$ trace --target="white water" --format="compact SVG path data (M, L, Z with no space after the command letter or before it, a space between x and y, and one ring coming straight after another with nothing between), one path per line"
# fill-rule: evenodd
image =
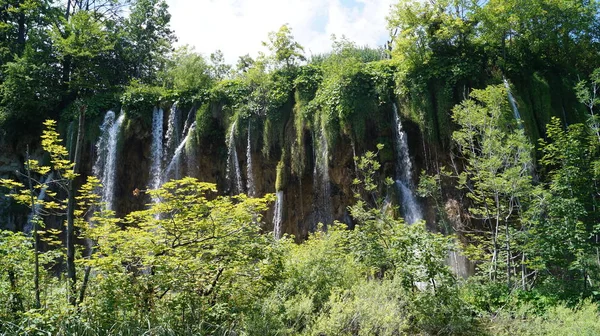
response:
M185 137L178 146L175 151L172 159L166 169L164 175L166 178L171 172L175 172L176 178L178 178L179 171L179 164L181 156L184 151L186 144L196 127L196 123L195 122L191 124Z
M187 134L188 132L188 128L193 124L195 115L196 108L197 107L193 106L188 113L188 114L185 121L183 130L182 134Z
M93 168L94 175L99 178L103 187L101 198L107 210L114 210L114 197L116 180L117 156L117 143L124 117L122 112L116 120L114 111L108 111L105 116L103 123L100 128L101 130L101 135L96 145L96 152L97 158Z
M171 107L169 112L167 128L166 139L166 145L164 149L164 158L174 157L173 156L177 147L180 142L179 117L180 112L177 106L177 101Z
M274 227L274 237L277 239L281 238L282 234L283 209L283 190L282 192L281 190L276 192L276 201L275 205L273 221Z
M237 121L232 124L230 130L228 140L228 157L226 175L229 183L229 187L230 193L234 195L239 194L244 192L243 187L241 172L239 161L236 148L235 139L235 132Z
M459 251L452 250L448 252L447 262L455 274L460 277L466 279L471 275L470 264L469 260Z
M318 139L315 139L314 144L315 162L313 176L313 187L315 194L314 200L315 198L314 224L321 223L327 225L332 223L333 219L331 199L331 192L329 172L329 151L324 129L322 128L318 135Z
M163 145L163 123L164 111L159 108L154 108L153 112L152 127L151 161L151 166L149 186L150 189L157 189L161 186L162 178Z
M402 210L405 220L409 224L411 224L422 219L422 214L413 191L412 174L412 164L409 153L408 147L407 136L403 129L400 117L399 117L396 104L393 105L394 119L396 126L395 146L396 156L396 171L395 182L399 196Z
M253 172L251 141L250 121L248 122L247 147L246 151L247 161L247 186L248 196L253 197L256 195Z
M510 86L508 80L504 77L503 76L503 81L504 85L507 90L509 102L510 102L514 117L518 124L519 128L523 128L520 113L517 106L516 101L511 91Z
M42 183L43 185L37 198L37 202L33 206L31 212L28 216L27 222L23 228L23 232L27 235L30 235L33 229L32 219L35 219L35 216L39 215L42 208L42 204L40 202L44 200L49 183L54 177L53 172L50 172Z

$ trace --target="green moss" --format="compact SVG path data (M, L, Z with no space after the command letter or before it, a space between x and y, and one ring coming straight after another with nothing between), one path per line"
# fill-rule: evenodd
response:
M145 85L135 81L133 81L126 89L121 98L122 107L125 112L131 119L135 119L141 121L147 125L151 125L153 107L160 105L161 102L171 101L175 97L172 92L161 87Z
M286 186L287 182L286 171L286 167L284 161L285 154L283 155L282 156L282 160L279 161L277 165L276 172L276 180L275 185L276 191L280 191L284 189Z
M221 138L222 134L217 120L213 118L212 111L216 107L212 104L206 103L200 106L196 112L195 120L196 122L196 127L195 134L198 144L202 142L210 142L215 140Z
M394 148L394 144L393 143L389 137L378 137L376 141L377 144L382 144L384 145L382 149L378 151L379 155L379 161L382 163L390 162L394 162L395 158Z

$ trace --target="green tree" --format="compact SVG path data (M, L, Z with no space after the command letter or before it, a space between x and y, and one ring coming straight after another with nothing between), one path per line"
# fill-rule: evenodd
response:
M210 58L210 69L212 77L216 80L221 80L227 78L230 74L231 70L231 66L225 63L224 53L220 50L218 50L213 53L211 53Z
M524 132L512 118L506 91L502 86L490 86L483 90L475 90L471 93L470 98L453 109L453 120L461 127L451 135L457 147L457 156L464 161L463 169L458 175L459 186L465 189L472 205L469 209L472 215L481 220L487 230L479 247L481 255L471 257L484 262L490 281L499 279L499 269L502 265L506 269L504 279L510 288L516 263L524 257L519 247L515 246L514 235L525 228L521 216L525 202L532 188L532 180L531 173L533 148Z
M288 68L295 65L300 61L306 60L303 54L304 49L298 42L294 41L291 29L287 24L280 27L280 29L276 32L270 32L268 35L268 42L263 42L263 46L267 47L271 53L271 56L277 67L283 65Z
M178 91L192 94L196 94L203 90L208 89L211 84L212 80L210 76L210 67L202 56L194 51L194 49L188 46L184 46L177 49L170 60L166 69L164 81L166 82L167 87L170 87Z
M583 80L577 83L575 90L578 100L588 108L589 114L588 123L592 130L595 134L599 144L600 142L600 116L597 115L596 107L600 104L600 68L594 70L590 76L590 82Z
M120 221L99 221L89 231L89 236L94 238L96 253L86 263L95 269L95 274L89 288L90 293L82 305L102 311L102 316L91 316L108 329L119 316L130 316L144 326L147 317L151 323L164 323L184 333L213 333L237 321L238 315L245 311L272 286L279 276L282 261L279 250L271 234L262 234L260 226L261 214L273 197L254 199L245 196L227 197L216 196L215 185L201 182L189 177L181 180L166 182L161 189L149 191L151 195L161 201L150 206L148 210L133 212Z
M123 53L129 67L127 71L131 73L132 77L140 80L144 83L149 84L164 67L167 59L172 50L172 44L175 40L174 34L169 25L171 17L168 11L168 6L164 0L135 0L130 7L131 12L125 22L123 46Z
M240 56L236 65L236 70L240 73L246 73L253 65L255 61L252 58L249 54L245 54L247 55Z
M94 18L92 13L85 11L79 11L73 14L61 29L61 32L56 26L53 36L54 43L59 53L59 59L64 62L69 59L70 65L70 73L68 85L69 90L78 95L87 95L95 93L102 89L108 89L109 83L107 76L103 76L102 69L104 65L102 61L106 56L114 47L115 41L112 40L101 23Z
M479 36L496 57L501 57L507 62L506 66L518 68L525 64L533 67L558 66L573 69L589 69L598 65L592 55L597 48L594 41L598 36L596 28L598 24L599 2L594 1L534 0L526 2L515 0L493 0L486 2L476 10L474 21L481 23Z
M536 197L535 210L535 224L532 229L534 239L530 240L531 253L536 256L532 268L550 271L557 280L561 278L563 288L567 293L583 289L594 284L590 277L597 273L600 263L597 259L599 226L597 209L598 203L597 194L598 176L597 165L599 145L595 134L583 124L572 124L565 130L558 118L553 118L547 128L547 140L540 140L541 151L543 155L540 162L546 173L547 181L543 192ZM582 279L574 283L571 279Z

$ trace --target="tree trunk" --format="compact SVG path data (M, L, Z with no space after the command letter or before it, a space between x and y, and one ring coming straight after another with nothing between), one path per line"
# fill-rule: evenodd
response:
M69 20L71 7L72 0L68 0L67 3L65 15L66 22L67 21Z
M16 318L19 312L23 312L23 304L21 296L18 290L17 282L16 277L14 271L8 270L8 275L10 287L12 293L10 301L10 311L12 315Z
M39 262L38 241L37 216L35 212L35 204L34 193L31 175L31 171L29 165L30 156L29 155L29 146L27 146L27 150L26 154L27 158L27 175L29 184L30 194L30 202L32 211L32 215L30 219L31 225L33 232L32 236L34 240L34 281L35 303L35 308L38 309L41 307L40 295L39 282Z
M25 48L26 26L25 28L25 15L22 10L23 9L19 9L22 11L19 13L18 20L18 25L17 46L17 52L20 57L23 53Z
M67 244L67 276L69 280L69 301L72 305L76 305L76 274L74 258L75 256L75 243L74 220L75 198L75 180L70 180L68 188L67 219L66 246ZM81 159L81 153L83 145L84 133L85 107L80 110L79 116L78 133L74 159L74 166L73 171L76 175L78 173Z
M506 269L507 283L507 287L510 291L511 283L511 273L510 271L511 259L510 238L509 225L507 220L505 224L506 246L507 253L506 260L506 264L507 262Z

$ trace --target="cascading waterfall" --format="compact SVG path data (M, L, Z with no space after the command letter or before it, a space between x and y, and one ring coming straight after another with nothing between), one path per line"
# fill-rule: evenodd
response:
M313 176L313 187L315 194L315 217L314 224L321 223L327 225L333 222L331 198L331 192L329 172L329 151L324 129L322 128L318 135L318 142L315 140L314 156L315 154L315 162Z
M520 113L518 109L516 101L511 91L510 86L508 81L504 76L503 78L503 82L506 89L507 89L508 97L513 113L514 117L518 124L519 128L523 128L523 125L521 119Z
M353 162L356 175L358 177L359 172L358 170L357 157L358 159L356 152L356 146L354 141L352 138L351 143L352 150L353 156Z
M184 123L184 126L182 134L187 134L188 132L189 127L193 124L196 108L197 107L193 106L188 113L188 115Z
M235 132L237 121L235 121L231 126L229 135L228 140L228 157L226 175L229 182L229 189L232 194L239 194L244 192L243 187L241 172L235 142Z
M283 191L280 190L276 192L276 201L274 211L273 223L274 225L274 237L277 239L281 238L282 234L283 209Z
M179 171L179 164L182 153L183 154L186 144L189 139L191 135L195 130L196 126L195 122L191 124L185 137L178 146L175 151L172 159L166 169L164 175L166 177L173 171L178 179L177 173L178 175Z
M37 202L32 206L31 212L28 216L28 219L26 223L23 228L23 232L27 235L30 235L33 229L32 220L35 216L39 215L43 205L37 203L40 201L45 200L46 192L50 182L53 180L54 176L53 172L50 172L46 177L42 184L43 185L37 198Z
M400 197L401 205L405 219L408 224L411 224L422 219L421 211L413 191L412 178L412 161L411 163L408 147L407 136L403 129L396 104L393 104L394 119L396 126L395 146L396 154L396 169L395 184Z
M116 177L117 159L117 143L124 117L122 112L116 120L114 111L108 111L101 126L101 135L96 145L96 151L97 159L94 165L93 170L94 175L99 178L103 187L102 192L102 200L107 210L114 210L114 198Z
M163 125L164 111L160 108L154 108L153 112L152 127L151 161L151 166L149 188L152 189L157 189L161 186L162 178L163 144Z
M166 145L164 149L164 157L165 159L173 157L177 147L180 143L179 116L180 112L177 106L177 101L171 107L169 112L166 137Z
M250 125L250 121L248 122L247 147L246 151L247 161L247 186L248 196L254 197L256 193L254 181L252 161L251 137Z

